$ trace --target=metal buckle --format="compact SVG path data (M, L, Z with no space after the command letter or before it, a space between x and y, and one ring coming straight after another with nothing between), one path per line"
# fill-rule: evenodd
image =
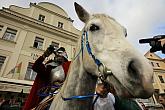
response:
M107 76L113 75L112 71L106 67L102 62L101 64L98 68L99 73L99 77L102 81L103 82L106 80ZM101 68L102 66L102 70L101 72Z

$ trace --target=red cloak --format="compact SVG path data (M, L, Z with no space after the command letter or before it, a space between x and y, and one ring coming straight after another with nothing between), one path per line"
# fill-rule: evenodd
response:
M43 61L46 59L42 56L40 56L35 62L32 68L36 73L37 71L37 75L35 79L29 95L28 96L28 97L23 108L23 110L29 110L33 108L38 105L40 100L39 101L39 96L37 94L39 89L40 90L43 86L44 85L48 83L48 78L51 70L50 69L46 69L44 63L43 65ZM65 62L62 66L64 70L65 75L65 77L67 73L71 62L70 61L66 61L68 62Z

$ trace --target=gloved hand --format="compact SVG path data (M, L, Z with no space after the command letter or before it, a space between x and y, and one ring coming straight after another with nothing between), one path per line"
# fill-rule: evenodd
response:
M43 55L44 57L48 57L53 53L55 49L53 45L50 45L46 50Z

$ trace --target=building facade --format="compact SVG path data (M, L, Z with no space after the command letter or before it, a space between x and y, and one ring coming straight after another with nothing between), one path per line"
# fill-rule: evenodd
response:
M0 91L9 92L14 92L18 93L22 92L25 93L29 93L31 86L36 75L36 73L31 69L34 62L39 56L43 54L44 50L46 50L49 45L53 45L56 47L62 46L65 47L68 54L69 60L70 60L74 57L77 41L80 36L80 31L76 29L73 25L73 21L62 8L54 4L46 2L41 2L37 4L35 3L30 3L30 8L24 8L12 5L8 8L2 8L0 11ZM54 58L53 54L49 59Z
M164 93L165 91L165 60L161 58L157 55L154 53L147 52L144 56L148 59L153 68L154 73L153 76L153 81L154 91L155 89L153 96L148 99L137 99L140 103L144 104L147 109L152 110L162 110L162 106L160 105L158 101L158 97L159 93Z
M153 53L147 52L145 55L145 57L149 59L150 62L153 67L154 73L154 78L153 85L155 90L155 94L154 94L157 101L158 97L158 94L161 93L165 93L165 59L160 58L160 57Z

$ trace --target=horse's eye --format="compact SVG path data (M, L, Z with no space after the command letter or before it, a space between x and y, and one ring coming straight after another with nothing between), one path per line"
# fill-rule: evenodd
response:
M125 34L125 37L127 37L127 31Z
M95 31L100 29L99 26L98 26L94 24L91 25L89 30L91 31Z

